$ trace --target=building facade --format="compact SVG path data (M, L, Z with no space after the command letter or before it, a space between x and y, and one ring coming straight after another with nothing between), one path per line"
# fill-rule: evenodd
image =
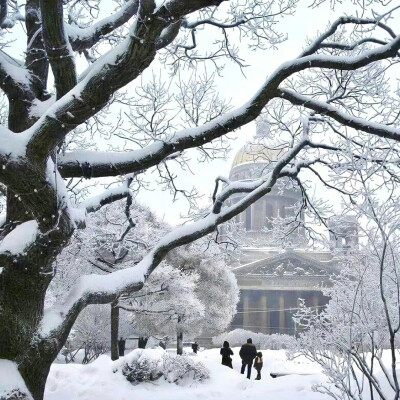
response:
M237 312L230 329L240 328L268 334L283 333L294 335L299 331L292 318L299 306L301 299L309 306L319 310L325 306L328 300L321 292L321 287L329 284L329 276L340 272L339 265L334 255L338 251L346 251L351 247L358 246L358 231L356 221L345 217L335 218L329 221L331 250L316 250L308 245L303 225L304 219L300 205L302 196L299 188L285 182L280 186L274 187L269 194L255 202L252 206L236 217L244 232L244 245L240 260L232 263L231 268L236 276L240 290L240 300ZM277 159L284 153L284 149L270 149L257 142L243 147L235 157L230 174L230 180L256 179L273 167ZM233 204L244 195L238 195L232 199Z

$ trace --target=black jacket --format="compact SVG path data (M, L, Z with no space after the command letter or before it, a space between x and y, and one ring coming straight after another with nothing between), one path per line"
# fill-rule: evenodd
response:
M221 348L220 351L220 353L224 359L225 358L230 359L230 356L234 354L232 350L230 349L232 348Z
M232 360L231 355L233 355L234 354L230 347L224 347L220 349L220 353L222 356L222 365L228 366L228 367L232 368Z
M242 346L239 353L239 354L244 364L251 364L256 356L257 355L257 351L255 345L251 343L247 343L243 345Z

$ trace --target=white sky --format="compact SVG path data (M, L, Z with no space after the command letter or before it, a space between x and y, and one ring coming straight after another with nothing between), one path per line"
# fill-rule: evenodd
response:
M264 82L268 75L282 63L297 56L305 46L307 37L313 37L320 31L325 29L328 23L334 21L338 16L346 14L354 15L353 0L343 0L343 4L338 4L334 11L330 7L330 1L328 0L318 8L309 8L313 0L300 0L295 16L285 16L277 27L279 31L288 35L288 40L278 46L278 50L254 51L249 51L245 42L235 44L240 47L242 57L248 66L244 71L246 76L244 76L237 65L228 61L221 77L216 82L221 98L231 99L234 107L240 106L252 96ZM229 136L235 139L230 140L231 152L226 160L215 160L211 162L200 164L195 160L197 154L193 152L194 158L191 164L193 175L184 171L180 173L178 181L185 189L190 189L194 184L199 192L204 195L200 204L206 206L209 202L210 196L214 188L214 180L219 175L228 176L235 153L255 134L255 123L251 123ZM162 192L156 182L157 174L147 175L153 182L149 191L143 190L139 193L138 199L149 207L168 222L173 224L181 222L181 215L187 214L188 206L186 200L180 198L174 202L169 192ZM16 41L6 51L13 56L20 57L25 48L25 43ZM102 0L102 15L108 15L115 8L115 3L110 1ZM150 76L152 69L158 71L158 63L153 63L143 76ZM77 64L79 72L87 67L86 61L82 59ZM336 201L341 202L338 195ZM95 192L103 189L96 188ZM127 90L131 90L129 85Z
M308 7L312 2L308 0L299 3L296 15L283 18L278 29L283 33L287 33L289 39L278 46L278 50L255 51L257 52L247 50L246 43L237 43L246 64L250 65L244 69L245 78L241 72L238 66L232 63L227 63L221 79L217 81L218 87L225 98L232 99L232 106L239 106L249 99L259 88L265 80L280 64L297 56L305 46L307 37L314 37L318 31L324 30L329 22L346 13L350 13L349 0L343 2L347 5L338 5L334 11L329 7L329 2L315 9ZM228 176L235 154L255 133L255 123L252 122L229 136L236 139L229 141L232 149L227 160L215 160L206 164L193 164L194 176L182 171L182 182L186 183L188 189L194 180L196 187L205 196L201 204L207 205L214 189L214 179L219 175ZM156 184L153 192L142 191L138 198L153 209L159 215L164 217L167 222L178 223L181 215L186 213L188 208L186 200L180 199L173 203L171 195L158 189ZM341 198L337 196L337 203Z

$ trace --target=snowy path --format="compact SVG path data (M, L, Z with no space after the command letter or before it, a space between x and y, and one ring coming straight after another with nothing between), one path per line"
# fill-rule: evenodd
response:
M234 349L234 370L220 365L219 348L201 352L198 356L210 370L211 379L203 384L198 384L194 387L183 387L160 380L154 383L147 383L134 386L127 382L123 376L112 372L112 362L108 356L103 356L90 365L53 364L46 389L45 400L143 400L185 400L189 399L210 400L239 400L243 399L260 400L328 400L328 396L324 396L311 390L312 385L318 383L325 379L318 367L305 360L297 361L286 361L285 351L263 351L264 357L264 367L261 381L255 381L254 369L251 381L240 375L240 361L238 355L238 349ZM311 375L291 375L273 379L269 375L270 371L287 372L311 373Z

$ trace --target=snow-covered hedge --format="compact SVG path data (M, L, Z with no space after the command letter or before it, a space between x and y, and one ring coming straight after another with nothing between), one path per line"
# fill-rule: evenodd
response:
M208 379L210 376L208 369L206 368L204 364L196 360L192 357L187 355L181 355L181 356L165 353L163 356L163 373L164 377L167 381L171 383L184 384L189 384L194 381L201 382Z
M293 349L296 345L296 341L295 337L289 335L281 334L273 334L269 335L261 333L257 333L250 331L242 329L235 329L235 330L228 332L223 333L217 336L212 338L213 344L221 347L225 340L229 342L231 347L236 347L240 346L246 342L248 338L251 338L253 342L258 349L270 349L274 350L285 349Z
M163 350L155 349L136 349L116 362L112 371L122 373L130 383L137 384L142 382L158 380L162 377L168 382L183 385L189 385L195 382L201 382L209 378L209 370L199 361L190 356L184 355L181 356L170 354Z

